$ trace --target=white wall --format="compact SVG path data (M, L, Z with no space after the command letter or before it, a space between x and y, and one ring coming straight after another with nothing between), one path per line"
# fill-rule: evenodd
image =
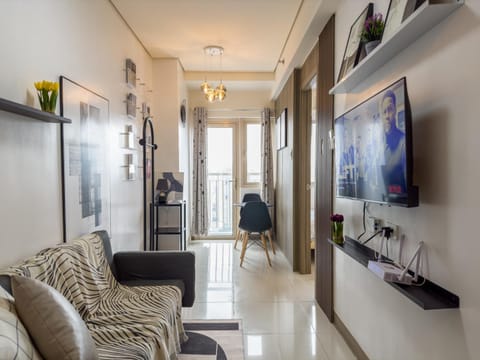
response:
M180 107L183 101L185 105L186 118L185 123L178 122L179 134L179 171L184 172L184 198L187 202L186 213L186 229L187 227L186 235L187 241L191 238L190 229L191 210L190 191L189 193L190 185L190 151L191 153L189 138L189 117L188 106L189 108L188 91L184 79L184 72L182 67L179 62L177 69L178 98L179 102L177 110L178 117L180 114Z
M153 94L153 113L154 117L153 121L155 130L155 141L159 147L155 154L155 168L156 172L167 171L179 171L179 113L180 107L179 92L180 90L178 82L179 78L178 68L179 64L177 59L170 58L166 59L157 59L153 60L153 78L155 90Z
M356 88L351 94L335 96L335 112L336 116L403 76L406 76L413 115L414 157L414 181L420 188L420 207L410 209L370 205L370 212L374 215L394 222L400 226L406 240L406 257L412 252L417 242L424 240L427 250L426 277L460 296L460 310L424 311L397 291L381 281L363 267L335 249L335 310L364 350L371 359L478 359L480 355L480 290L476 276L480 271L480 244L475 226L480 209L478 151L478 133L480 128L477 109L480 74L478 63L480 56L480 1L466 1L465 5L423 36L419 34L418 39ZM336 14L336 75L339 70L350 26L369 1L342 1ZM336 199L335 211L346 215L346 234L356 238L361 232L362 202ZM376 12L386 13L388 0L375 1Z
M188 220L190 216L189 194L187 190L189 185L189 165L188 158L189 154L188 127L182 125L180 119L180 106L184 99L188 106L187 92L184 82L184 73L178 59L172 58L153 59L153 79L155 90L153 94L153 120L155 135L155 142L158 146L155 156L155 178L157 179L163 171L184 172L184 190L183 197L187 202L186 214L187 224L187 240L190 236L190 225ZM162 225L176 226L179 222L178 212L176 208L159 208L159 218ZM178 243L178 236L159 236L159 249L175 249Z
M110 99L110 125L112 158L111 177L111 224L114 249L139 249L141 244L142 220L141 180L129 182L123 180L123 155L126 151L119 147L119 133L123 131L126 124L135 124L140 135L141 120L139 115L136 121L129 120L125 114L125 97L128 90L125 84L125 58L132 58L136 63L138 77L151 86L151 59L115 11L108 1L17 0L2 0L0 7L0 20L1 66L0 97L25 104L28 92L32 95L34 90L33 82L44 79L56 80L63 75ZM0 188L0 266L7 265L32 254L45 247L62 241L59 139L59 125L30 120L0 111L0 161L1 165ZM137 86L136 92L138 103L149 96L144 87Z

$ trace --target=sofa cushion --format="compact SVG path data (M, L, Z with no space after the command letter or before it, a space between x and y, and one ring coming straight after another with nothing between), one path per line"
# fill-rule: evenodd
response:
M107 262L114 277L118 280L117 273L115 266L110 239L108 232L104 230L100 230L93 233L94 234L98 236L101 240L103 245L103 250L104 256Z
M55 289L37 280L25 277L13 276L11 282L17 312L31 335L37 347L45 359L82 359L89 360L98 358L94 342L85 324L73 306Z
M167 286L167 285L171 286L175 286L179 288L183 297L183 295L185 291L185 285L183 281L181 280L154 280L142 279L138 279L136 280L125 280L121 281L122 286L123 285L130 286Z
M0 308L10 311L14 311L14 300L13 296L2 287L0 285Z
M10 279L8 275L0 275L0 288L1 288L11 294Z
M0 359L16 359L20 360L27 359L39 360L41 357L32 342L24 326L17 316L14 311L12 312L0 306Z

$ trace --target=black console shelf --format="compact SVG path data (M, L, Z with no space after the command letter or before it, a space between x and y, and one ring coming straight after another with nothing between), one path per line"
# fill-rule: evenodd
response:
M450 309L459 308L459 297L436 284L426 279L425 282L422 286L412 286L387 282L390 285L399 291L415 303L425 310ZM374 255L374 250L348 237L345 237L345 241L343 245L339 245L329 239L327 241L367 268L369 260L375 260ZM419 283L422 283L424 279L419 276Z
M179 235L182 233L182 229L179 227L159 227L155 229L155 234L172 235Z
M155 217L154 232L154 249L157 250L161 249L161 244L159 244L159 235L178 235L178 248L175 250L186 250L186 200L177 200L172 202L162 203L156 202L153 204ZM159 226L159 208L176 208L178 212L179 217L179 221L178 226Z
M17 103L6 99L0 98L0 110L24 116L30 118L39 120L50 123L71 123L71 120L54 114L36 109L32 107Z

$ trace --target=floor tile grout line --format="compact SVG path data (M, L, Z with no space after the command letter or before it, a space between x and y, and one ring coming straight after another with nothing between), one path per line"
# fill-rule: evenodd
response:
M312 275L302 275L293 273L287 262L281 255L274 269L263 266L255 267L256 261L264 260L264 254L253 253L250 258L252 266L247 269L239 268L238 252L234 252L232 265L216 270L220 272L224 271L230 274L230 288L225 295L220 295L214 300L204 298L195 303L200 305L188 313L199 320L212 318L215 314L217 318L227 320L236 318L247 319L253 315L240 315L250 313L249 307L259 306L266 309L271 306L280 309L271 312L266 317L272 327L263 329L260 322L253 320L252 324L260 324L257 329L253 326L248 331L244 326L243 331L245 335L255 335L279 338L286 337L303 337L311 335L317 344L319 358L329 360L339 350L343 353L345 345L337 343L336 336L331 338L332 330L330 324L324 323L324 319L319 316L317 307L317 314L308 308L316 304L312 293L306 296L302 295L309 292L309 286L314 286L314 279ZM304 317L306 327L300 326L301 330L294 330L299 321L292 322L292 330L278 331L288 323L271 320L272 316L276 316L276 311L282 311L286 306L293 306L298 314L293 317L297 320ZM196 290L200 294L204 294L212 290L208 288L211 268L205 260L209 261L208 251L202 249L202 255L208 255L198 262L197 274L202 273L198 278L198 285ZM252 301L249 297L251 293L258 294L255 290L259 283L266 282L270 285L272 292L272 298L260 296ZM328 339L335 341L333 353ZM297 298L291 295L297 293L303 294ZM208 311L212 311L212 317L206 315ZM329 332L326 339L323 335L325 331ZM247 288L253 284L254 290ZM245 337L245 350L247 350ZM248 320L244 325L249 325ZM233 244L233 240L228 242Z

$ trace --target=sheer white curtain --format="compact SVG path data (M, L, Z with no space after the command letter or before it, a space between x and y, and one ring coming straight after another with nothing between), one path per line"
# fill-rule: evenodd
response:
M194 107L194 125L193 148L193 169L192 173L193 189L192 213L193 217L192 222L192 231L193 235L207 235L209 226L208 211L208 194L207 171L207 110L203 107Z
M261 122L262 127L261 132L261 145L262 149L261 154L261 194L263 201L273 205L274 201L273 174L273 161L271 129L271 123L270 119L271 113L270 108L266 108L262 111Z

